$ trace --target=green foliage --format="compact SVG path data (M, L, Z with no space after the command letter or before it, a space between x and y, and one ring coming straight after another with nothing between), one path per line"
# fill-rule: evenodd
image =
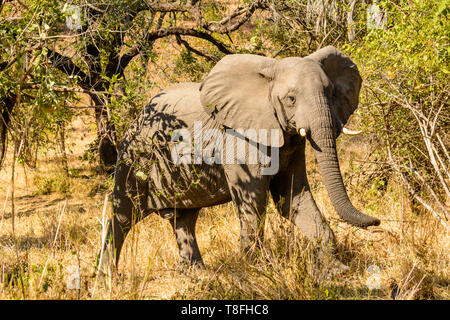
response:
M47 59L48 49L52 43L51 37L55 35L55 31L65 19L60 3L56 1L27 1L21 6L16 6L4 4L0 17L0 60L3 64L0 73L0 110L4 108L3 101L9 97L15 97L15 106L12 112L11 121L8 125L10 134L17 145L22 141L22 151L19 157L29 164L34 165L38 147L46 145L52 145L58 140L52 137L62 123L68 123L74 115L73 111L65 106L67 100L73 98L73 94L54 89L58 87L71 86L74 80L69 77L62 76L60 72L56 71ZM12 15L15 19L9 19Z
M362 41L349 44L346 49L363 66L362 71L366 78L371 79L381 75L388 79L399 79L406 81L405 87L415 82L415 90L423 89L423 85L428 83L430 75L438 76L442 81L445 74L449 74L448 65L449 53L448 42L450 33L448 11L450 6L446 0L437 1L423 0L407 1L400 7L387 0L381 3L388 13L390 29L374 29L366 35ZM406 76L407 70L411 70L413 77Z
M431 190L444 199L445 182L441 179L446 169L444 162L449 139L450 111L448 101L450 86L448 82L450 48L448 47L450 30L449 13L450 4L445 0L436 1L430 0L417 0L413 1L382 1L379 6L389 15L386 28L370 30L361 40L346 45L344 49L356 62L362 74L364 81L363 93L358 113L364 115L362 119L367 131L375 141L381 141L383 145L382 153L375 159L391 163L392 168L401 173L413 189L423 197L429 197ZM432 163L435 157L437 165Z
M190 81L197 82L201 81L203 77L213 66L209 63L205 63L201 61L196 57L190 51L183 49L178 57L175 62L174 74L182 74L185 76L187 76Z

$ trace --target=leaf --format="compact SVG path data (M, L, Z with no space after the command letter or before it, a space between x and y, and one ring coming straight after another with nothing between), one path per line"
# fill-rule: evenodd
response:
M136 177L140 178L142 180L146 180L148 177L144 172L140 171L139 170L136 174Z

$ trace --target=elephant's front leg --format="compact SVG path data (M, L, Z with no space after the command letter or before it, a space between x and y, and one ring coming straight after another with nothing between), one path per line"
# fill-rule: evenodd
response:
M179 249L180 259L181 264L194 265L196 264L203 265L203 261L200 253L196 239L195 230L195 226L199 213L199 209L183 209L181 210L177 210L177 214L172 218L170 220L172 226L176 237L177 244Z
M240 242L241 250L245 253L253 253L255 249L262 246L263 238L265 209L267 204L269 181L269 176L260 176L260 166L256 165L244 165L237 164L233 165L226 165L225 170L233 201L235 202L239 210L240 228Z
M257 210L252 209L245 205L239 205L240 235L240 242L241 250L245 253L251 254L255 252L256 248L261 248L264 238L264 215Z
M306 174L304 143L296 151L293 155L290 163L277 174L271 182L270 189L275 204L282 215L294 223L308 239L318 244L326 251L331 252L335 252L336 248L335 238L334 234L318 208L310 190Z
M291 221L301 230L303 234L317 246L318 250L318 257L320 262L326 266L331 273L336 274L340 274L348 271L349 267L344 264L336 258L336 244L335 237L333 232L319 210L313 198L305 174L305 179L300 183L303 188L295 187L291 184L291 188L287 188L287 184L282 184L280 180L276 179L272 181L270 189L275 203L279 204L278 208L283 216ZM295 181L295 174L291 174L288 181Z
M320 245L325 251L335 252L336 248L335 238L334 234L318 208L315 201L312 196L309 186L306 184L304 189L296 195L292 195L292 197L285 200L289 202L292 198L291 203L281 207L282 215L287 218L291 218L293 223L298 227L306 237Z

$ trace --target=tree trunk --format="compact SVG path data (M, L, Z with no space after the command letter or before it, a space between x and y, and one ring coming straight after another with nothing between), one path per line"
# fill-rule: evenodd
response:
M356 32L355 23L353 17L355 9L356 4L358 0L352 0L352 1L349 6L349 10L347 13L347 22L348 34L348 38L349 42L355 41L354 40L356 36Z
M59 137L58 137L60 145L61 155L61 160L62 164L66 177L70 176L69 175L69 171L67 154L66 149L66 144L65 139L66 141L65 128L65 123L62 121L58 123L58 131Z
M97 96L92 96L93 100L96 106L95 110L95 114L97 126L98 149L99 157L100 164L99 165L100 170L108 174L112 174L114 171L117 159L117 147L116 142L117 140L115 126L111 121L110 116L108 110L104 105L105 105L104 101Z
M0 169L1 169L5 158L6 152L6 146L7 140L8 128L10 121L10 115L12 111L16 101L16 94L11 94L1 100L0 104L1 108L0 119Z

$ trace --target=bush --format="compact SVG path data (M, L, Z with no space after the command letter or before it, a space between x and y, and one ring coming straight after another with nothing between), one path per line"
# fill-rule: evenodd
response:
M364 115L363 120L367 131L374 139L382 142L381 153L375 153L372 159L383 163L392 171L398 174L408 189L412 198L433 214L445 225L444 216L448 215L446 204L450 196L448 163L450 163L449 150L450 133L449 126L450 122L448 98L450 93L450 85L448 81L449 51L448 43L450 30L448 1L417 0L413 1L383 1L379 4L388 15L388 21L385 28L371 30L362 40L346 45L345 49L356 61L363 75L364 85L361 106L358 112Z

